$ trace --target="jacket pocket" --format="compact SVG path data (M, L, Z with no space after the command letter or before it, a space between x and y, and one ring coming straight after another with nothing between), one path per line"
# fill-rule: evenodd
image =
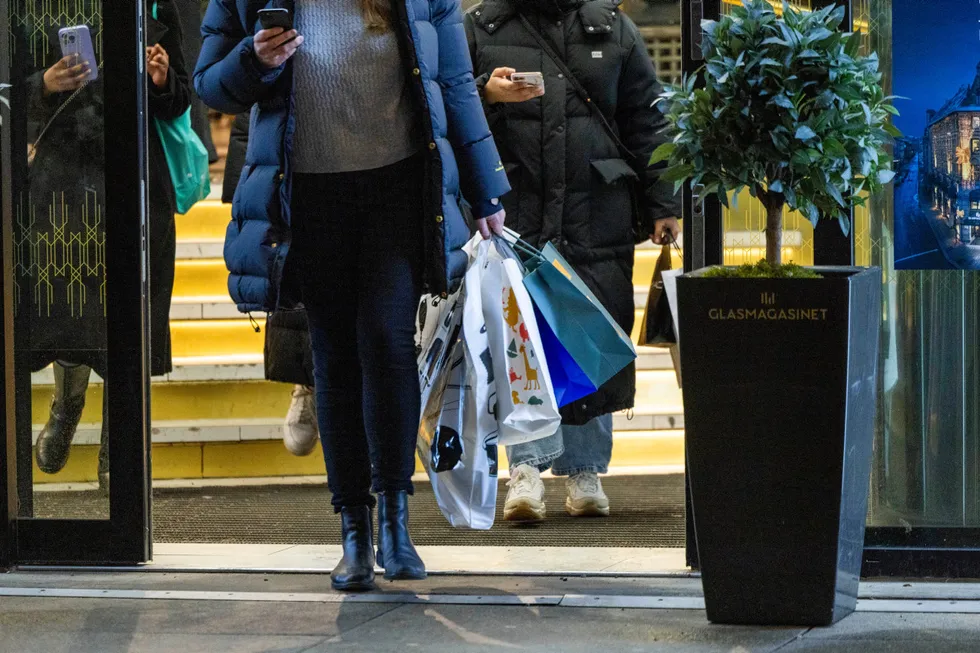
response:
M590 217L591 233L594 247L611 247L633 242L635 225L633 192L638 176L634 169L622 158L594 159L590 164L593 172L590 187Z

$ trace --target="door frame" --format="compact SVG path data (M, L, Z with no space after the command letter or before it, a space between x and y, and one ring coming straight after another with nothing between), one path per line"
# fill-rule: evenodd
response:
M18 137L9 120L3 124L3 181L2 186L3 244L0 257L3 279L0 295L3 312L3 350L0 354L0 386L4 399L0 416L3 445L0 449L0 569L24 563L101 564L134 564L151 559L150 488L148 286L146 110L147 96L144 68L144 3L102 0L103 33L113 36L103 40L103 72L106 101L104 105L106 262L107 368L106 391L110 392L106 418L110 426L110 516L108 520L40 519L19 516L18 493L18 467L24 469L32 452L17 448L18 425L14 368L12 230L14 211L14 162L24 168L25 158L15 156L27 134ZM0 79L8 81L16 61L10 61L10 38L17 38L8 21L12 18L10 3L35 0L9 0L0 5Z

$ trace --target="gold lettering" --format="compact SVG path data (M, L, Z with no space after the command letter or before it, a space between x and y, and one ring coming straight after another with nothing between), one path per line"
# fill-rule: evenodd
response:
M712 308L708 310L708 319L713 320L733 320L737 321L754 320L793 321L827 321L829 309L824 308ZM768 295L774 298L772 294Z

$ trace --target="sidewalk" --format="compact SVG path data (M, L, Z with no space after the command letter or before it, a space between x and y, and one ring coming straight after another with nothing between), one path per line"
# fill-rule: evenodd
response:
M464 653L479 651L554 651L564 653L606 653L660 651L750 653L809 651L877 653L954 653L980 651L980 584L867 583L863 587L859 612L827 629L730 627L706 623L697 578L619 578L436 576L423 583L393 585L382 581L376 593L354 596L331 593L326 574L205 574L68 572L16 572L0 576L0 653L232 652L239 653L277 652Z

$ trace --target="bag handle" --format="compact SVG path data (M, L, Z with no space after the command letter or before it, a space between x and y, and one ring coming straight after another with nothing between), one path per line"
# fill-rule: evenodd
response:
M541 48L559 69L589 109L599 120L606 134L615 145L624 159L633 165L637 158L629 148L623 143L607 120L605 116L592 100L589 93L574 75L549 42L537 29L524 14L518 13L521 22Z

